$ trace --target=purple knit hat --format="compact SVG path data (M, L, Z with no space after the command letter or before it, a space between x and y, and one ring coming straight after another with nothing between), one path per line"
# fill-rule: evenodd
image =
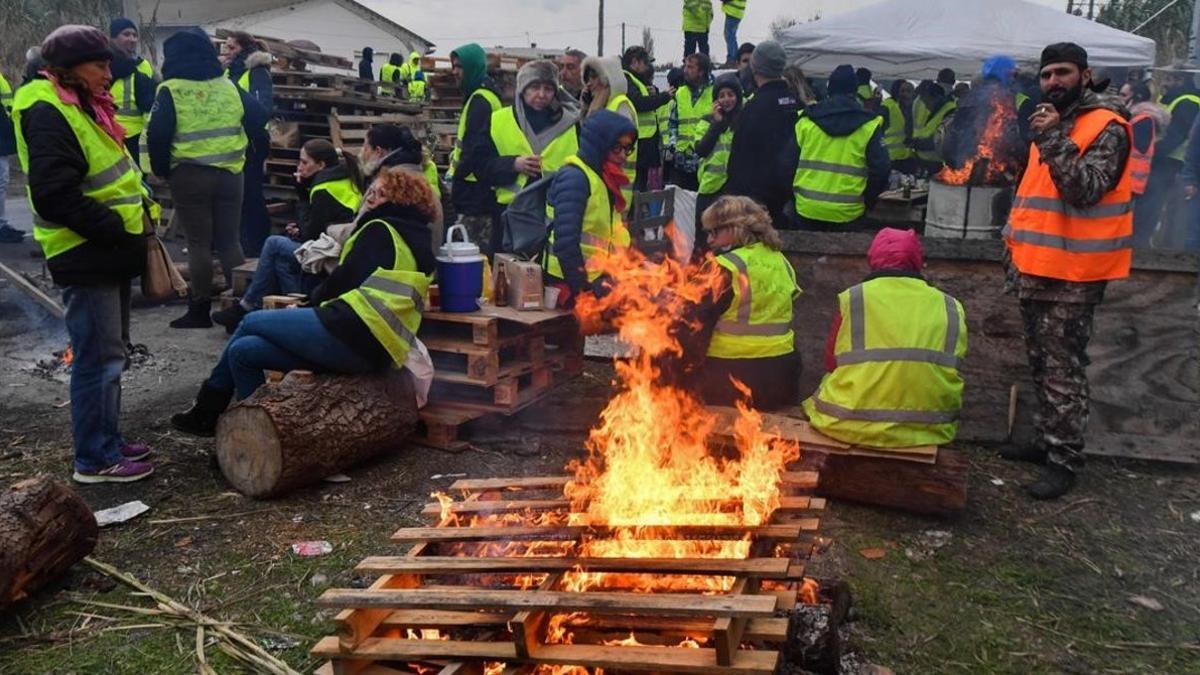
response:
M101 31L91 26L79 25L63 25L53 31L46 37L41 45L42 57L50 67L69 68L88 61L111 60L113 56L108 37Z

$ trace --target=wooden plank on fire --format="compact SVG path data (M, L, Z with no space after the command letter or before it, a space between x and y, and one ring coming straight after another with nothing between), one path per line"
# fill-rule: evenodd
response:
M342 651L336 637L325 637L320 640L310 652L314 657L340 659L345 658L369 660L409 660L417 658L475 658L501 661L512 660L517 657L513 643L442 640L413 640L369 637L349 652Z
M402 528L392 535L391 540L398 543L436 543L505 540L550 540L576 539L586 535L604 536L620 529L608 527L562 526L521 526L515 527L420 527ZM706 538L710 539L741 538L747 535L760 540L776 539L781 540L796 540L804 531L816 531L818 524L818 519L802 519L796 523L785 525L770 525L755 527L724 525L697 525L657 526L671 533L671 538ZM653 531L656 525L640 526L641 531Z
M40 304L57 318L62 320L65 316L65 310L63 306L32 283L20 273L4 263L0 263L0 274L7 278L21 291Z
M773 595L710 596L703 595L596 592L579 593L560 591L526 590L499 590L454 587L432 590L428 588L408 589L329 589L317 599L317 604L324 607L344 608L461 610L468 609L499 610L529 610L582 611L598 613L642 613L673 616L701 616L772 617L779 600Z
M711 629L714 644L717 654L717 663L722 666L730 666L735 658L744 634L748 626L748 619L740 617L733 617L723 616L715 619ZM742 577L736 580L730 591L731 596L741 596L756 593L759 587L759 580Z
M630 632L647 632L677 638L702 636L710 633L713 627L713 620L699 618L687 619L676 617L595 615L583 617L578 623L568 621L566 625L572 629L583 629L618 632L626 635ZM749 620L742 640L751 641L782 642L787 640L788 618L758 618Z
M449 491L473 491L510 489L528 489L561 488L574 478L570 476L541 476L533 477L495 478L489 479L459 479L450 486Z
M512 620L513 612L450 611L414 609L412 610L394 610L378 625L382 629L405 629L503 626Z
M558 499L552 500L479 501L473 502L455 502L448 505L449 512L455 514L521 513L527 511L549 511L570 508L570 500ZM807 496L793 497L781 497L777 512L799 511L824 508L824 501L818 498L819 506L812 506L813 499ZM438 516L444 513L442 503L432 502L426 504L421 515ZM708 501L696 499L695 504L709 506L714 504L737 505L739 500L714 500Z
M662 574L684 574L730 576L741 575L754 578L789 579L789 560L784 558L726 559L606 558L501 557L487 558L446 556L400 557L377 556L365 558L355 569L359 572L381 574L461 574L539 572L569 571L577 567L589 572L608 572Z
M715 649L703 648L698 649L670 647L574 645L547 645L539 648L533 656L538 662L555 665L572 665L585 664L590 667L617 670L651 670L659 672L686 673L705 675L769 675L775 671L779 652L762 650L739 650L729 666L718 666Z

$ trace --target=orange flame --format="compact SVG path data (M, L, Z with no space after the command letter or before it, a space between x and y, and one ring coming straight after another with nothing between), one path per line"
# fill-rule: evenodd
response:
M960 169L953 169L946 165L937 175L936 179L949 185L965 185L972 179L977 163L987 160L986 174L982 178L985 185L1004 180L1010 169L1000 155L1000 148L1005 136L1016 116L1015 108L1010 98L1000 97L992 101L992 108L983 132L980 136L975 156L970 159Z
M62 365L69 365L73 363L74 359L74 355L72 346L68 344L66 348L62 353L60 358Z

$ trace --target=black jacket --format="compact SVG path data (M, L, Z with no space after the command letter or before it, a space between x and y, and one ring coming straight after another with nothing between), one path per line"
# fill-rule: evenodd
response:
M310 302L323 326L338 339L382 368L390 362L390 356L348 304L335 298L358 287L379 268L390 269L394 263L395 254L390 233L387 229L378 225L365 227L371 220L384 219L399 233L416 259L418 271L431 276L436 268L428 219L425 215L410 207L388 203L365 213L359 218L355 233L362 231L348 257L310 295ZM326 306L320 306L328 300L335 300Z
M1179 102L1171 113L1171 121L1165 132L1157 143L1154 159L1155 163L1169 159L1169 155L1187 142L1192 125L1200 112L1200 108L1193 102L1185 100ZM1165 108L1179 96L1200 94L1194 87L1187 87L1176 93L1162 97L1161 103Z
M461 141L460 162L455 172L452 188L452 198L456 212L465 215L491 215L497 209L493 188L484 181L468 182L462 177L485 170L481 164L488 157L487 146L491 143L490 130L491 106L481 97L475 97L465 113L467 122L464 137ZM493 82L487 77L482 86L495 92L496 88Z
M745 106L740 115L733 139L724 194L750 196L766 206L778 224L783 222L784 207L791 201L795 162L794 149L795 127L800 106L784 80L775 80L763 84Z
M156 83L153 78L146 75L137 69L138 64L142 61L141 57L134 59L117 52L111 63L112 79L114 83L133 74L133 101L140 113L145 114L150 112L154 103ZM116 101L116 105L119 109L122 101Z
M865 110L854 96L836 95L821 102L808 107L804 116L810 119L827 134L834 137L849 136L865 124L878 117L876 113ZM868 211L872 208L878 196L887 186L890 170L890 159L883 141L884 130L881 124L868 142L866 153L867 184L864 193L864 198ZM791 146L796 152L789 169L789 176L794 176L798 159L803 150L793 142ZM789 177L789 187L795 181Z
M185 30L175 34L164 43L164 59L162 73L164 81L175 79L202 81L220 77L223 72L212 45L202 33ZM159 87L150 120L144 134L153 173L163 178L170 177L171 147L176 129L176 113L172 96L167 88ZM269 137L265 128L269 118L268 112L249 94L238 89L244 112L241 123L248 139L250 156L265 156L269 149Z
M327 191L318 191L315 197L311 197L311 190L321 184L346 178L350 175L344 166L334 166L322 170L306 181L297 186L297 192L301 195L298 204L300 213L298 222L302 241L316 240L330 225L353 222L356 213L340 203Z
M249 69L248 93L266 110L269 116L273 111L273 83L270 70L271 64L271 57L268 53L255 49L243 51L237 55L229 65L229 78L236 84L244 73Z
M15 131L12 120L7 110L4 106L0 106L0 156L16 155L17 151Z
M627 83L627 95L637 113L654 112L671 101L672 97L668 92L652 93L643 96L634 80L634 76L626 70L625 75ZM638 170L657 167L662 164L661 153L661 136L657 132L648 139L639 139L637 166Z
M66 119L52 104L40 102L31 106L21 116L21 130L29 151L28 185L33 208L42 218L70 229L86 239L84 243L47 261L47 265L56 284L63 286L85 286L117 283L140 275L144 269L146 257L146 240L144 236L126 233L122 220L116 212L83 194L82 183L88 172L89 167L81 145ZM84 106L85 113L95 117L90 107Z

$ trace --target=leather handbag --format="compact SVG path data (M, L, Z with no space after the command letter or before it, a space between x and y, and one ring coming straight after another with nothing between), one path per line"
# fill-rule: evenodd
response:
M145 269L141 277L141 288L144 298L155 300L163 300L175 297L187 296L187 284L175 267L167 250L147 218L146 222L147 240L147 259Z

